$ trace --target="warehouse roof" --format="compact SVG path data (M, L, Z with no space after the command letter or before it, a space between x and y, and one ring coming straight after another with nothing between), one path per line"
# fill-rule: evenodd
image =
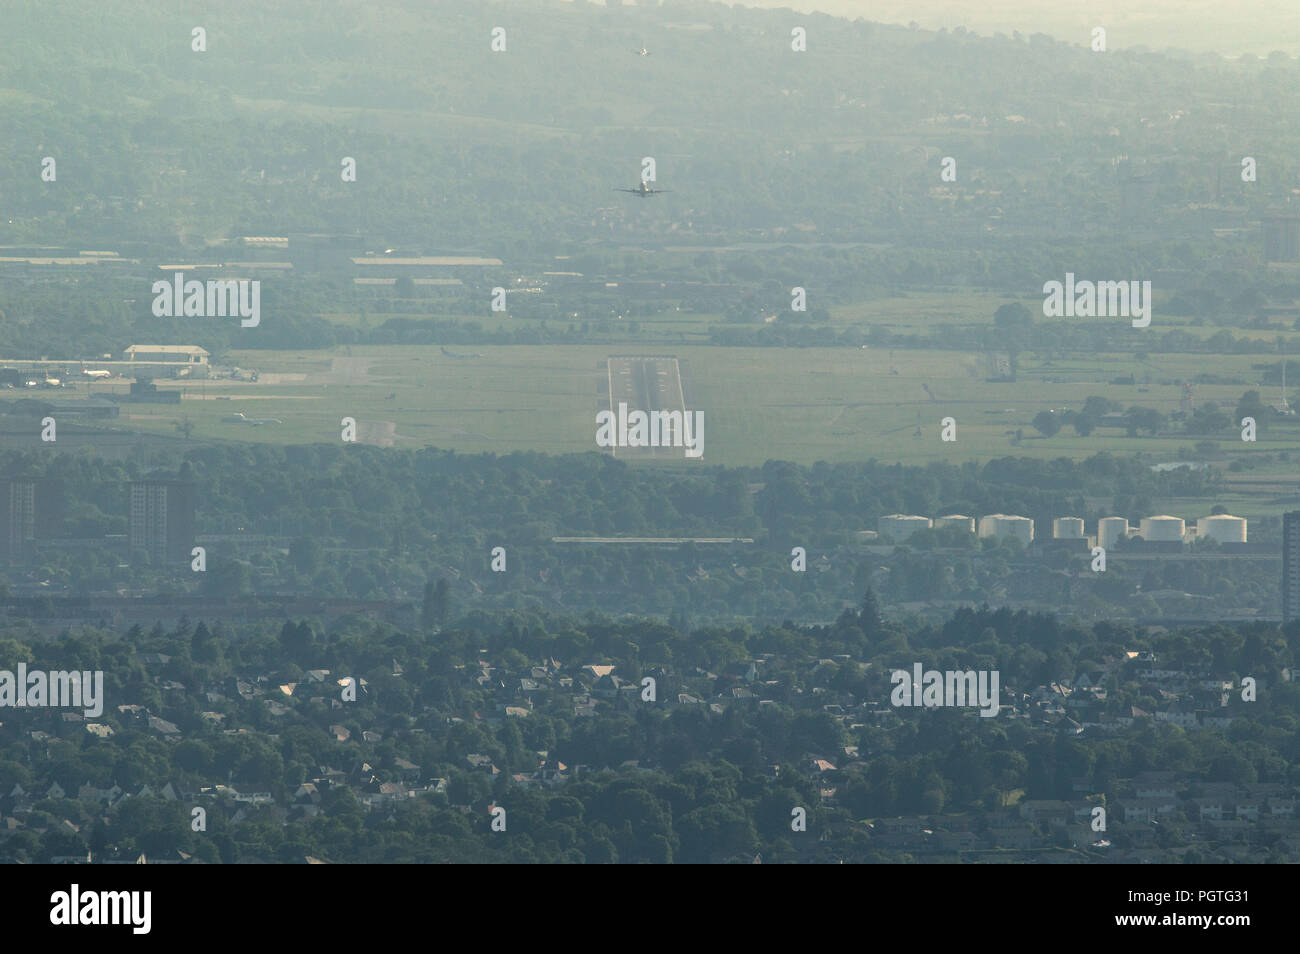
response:
M140 352L174 354L197 355L210 355L209 351L197 346L171 345L131 345L126 349L126 353Z

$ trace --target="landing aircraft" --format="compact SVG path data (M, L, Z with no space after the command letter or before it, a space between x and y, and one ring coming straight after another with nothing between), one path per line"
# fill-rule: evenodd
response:
M459 360L483 357L480 353L457 353L449 351L443 346L441 350L444 356Z
M633 194L641 198L646 198L655 195L667 192L671 192L673 190L663 190L650 188L647 182L641 181L639 189L615 189L614 191L626 192Z
M636 51L631 51L641 56L646 56L651 55L647 48L642 48Z

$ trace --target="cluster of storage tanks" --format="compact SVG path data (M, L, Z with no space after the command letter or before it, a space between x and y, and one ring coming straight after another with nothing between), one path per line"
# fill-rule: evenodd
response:
M1220 543L1247 543L1247 519L1222 513L1200 518L1191 529L1183 519L1167 515L1158 515L1142 519L1137 527L1132 527L1125 517L1105 517L1098 521L1097 544L1107 549L1123 537L1134 534L1149 542L1190 542L1197 539L1210 539ZM916 530L957 526L971 533L977 532L976 519L963 515L951 515L934 518L912 515L894 514L878 518L878 533L897 542L907 539ZM978 519L978 533L979 537L998 538L1013 536L1026 545L1034 541L1034 520L1020 516L999 514L991 514ZM1052 539L1087 539L1084 520L1076 517L1063 517L1053 520Z
M947 515L932 519L927 517L912 515L894 514L878 518L878 533L882 536L887 536L896 542L904 540L918 530L934 528L958 527L969 533L977 533L977 524L975 518L959 514ZM1034 523L1032 519L1013 515L993 514L981 518L978 522L978 534L982 537L1015 536L1026 545L1034 540Z
M1137 527L1131 527L1126 519L1121 517L1103 518L1099 523L1098 544L1107 548L1115 541L1128 534L1134 534L1149 542L1191 542L1198 539L1209 539L1221 543L1247 543L1247 519L1231 515L1221 514L1199 518L1194 527L1189 527L1183 519L1168 515L1158 515L1142 519Z

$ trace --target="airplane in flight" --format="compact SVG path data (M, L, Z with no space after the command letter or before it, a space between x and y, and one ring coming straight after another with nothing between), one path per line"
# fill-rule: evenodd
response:
M646 198L655 195L673 191L669 190L654 189L649 187L648 183L643 180L638 189L616 189L613 191L627 192L635 195L641 198Z
M641 56L646 56L651 55L647 48L642 48L636 51L631 51Z
M449 351L443 346L441 349L443 355L458 360L460 360L483 357L480 353L457 353Z

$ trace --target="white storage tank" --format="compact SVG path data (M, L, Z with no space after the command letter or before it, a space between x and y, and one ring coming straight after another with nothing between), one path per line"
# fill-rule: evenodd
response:
M964 515L954 514L939 517L935 519L934 524L935 528L959 527L969 533L975 533L975 522L974 518Z
M1082 539L1084 535L1084 519L1071 517L1064 517L1053 520L1053 539Z
M1098 545L1104 548L1111 548L1115 542L1121 539L1129 533L1129 525L1126 517L1108 517L1099 520L1098 529Z
M1247 543L1247 519L1225 514L1202 517L1197 520L1197 539L1211 539L1221 543Z
M933 522L927 517L912 515L893 514L878 518L878 533L883 536L887 535L896 542L905 540L918 530L931 528Z
M998 536L1015 536L1023 545L1027 546L1034 540L1034 523L1032 519L1019 516L1005 516L998 521Z
M1000 514L993 514L982 517L979 524L979 536L984 537L990 537L999 538L1007 536L1014 536L1027 546L1034 538L1034 525L1032 520L1020 516Z
M1166 515L1157 515L1140 520L1140 534L1145 541L1152 542L1182 542L1186 532L1184 519Z

